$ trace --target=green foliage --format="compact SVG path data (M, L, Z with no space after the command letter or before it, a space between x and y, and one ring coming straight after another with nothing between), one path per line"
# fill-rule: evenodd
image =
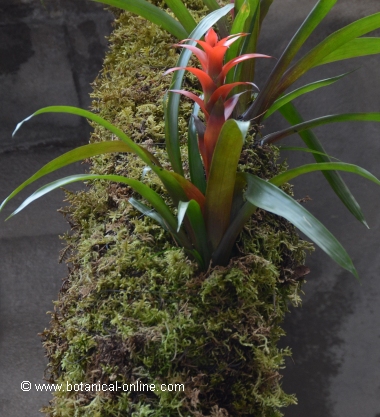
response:
M298 132L314 154L321 171L333 171L325 175L334 190L353 214L365 224L364 218L357 203L341 179L335 172L334 165L325 166L330 162L315 136L307 132L311 129L327 123L349 121L380 121L380 113L355 113L320 117L311 121L299 123L299 117L292 111L291 101L300 95L331 84L341 79L343 75L310 84L283 96L283 92L308 70L316 66L343 59L379 52L377 39L370 38L365 41L356 39L380 26L380 12L359 20L333 33L290 68L290 64L302 46L335 4L337 0L319 0L292 39L274 68L262 90L250 105L252 94L248 88L256 87L252 82L255 70L253 59L267 56L255 53L262 22L272 3L268 1L246 0L216 8L212 1L203 4L213 11L197 23L193 15L182 1L168 1L167 5L175 17L156 5L143 0L130 1L104 0L106 4L136 13L167 30L182 40L191 30L189 37L174 46L183 48L177 63L164 74L174 72L169 92L164 100L165 142L172 170L163 167L154 154L136 143L121 130L105 119L84 110L62 106L43 108L24 120L46 112L66 112L86 117L107 129L127 145L126 151L134 153L160 180L170 198L172 208L179 209L180 217L177 228L169 206L155 191L147 192L144 184L132 178L122 180L120 176L99 176L98 179L119 180L132 186L153 208L133 198L132 204L144 214L154 218L198 263L206 271L212 259L213 265L227 265L234 243L249 217L259 207L284 216L303 231L333 259L356 276L356 272L347 253L326 228L305 210L272 185L264 185L248 171L244 177L237 175L237 167L245 138L249 129L249 122L228 120L233 115L245 120L256 119L258 123L279 109L292 124L290 128L264 136L262 143L271 143ZM188 156L190 171L190 181L182 155L179 118L180 104L178 92L196 103L189 129ZM54 161L25 182L6 199L1 207L23 188L44 174L95 152L92 148L81 149ZM36 191L13 215L30 202L63 184L96 177L75 176L47 185ZM211 27L233 10L234 19L229 30L230 35L220 39ZM202 97L182 88L185 70L199 79L203 92ZM201 68L187 65L192 53L198 58ZM276 209L276 203L284 201L283 210ZM202 112L204 120L198 117L199 108ZM362 172L358 167L350 172ZM305 222L299 218L302 211ZM205 33L205 41L200 40Z
M94 97L99 100L93 106L101 115L68 106L45 107L23 121L46 112L66 112L90 119L96 127L92 143L56 158L21 185L2 204L1 208L25 187L48 173L81 159L92 157L92 173L63 178L37 189L12 215L21 210L34 200L59 187L75 181L97 181L89 192L69 195L72 206L65 211L76 231L67 237L68 249L76 248L68 260L74 266L56 305L52 328L44 333L52 381L64 384L118 382L121 384L140 382L160 387L161 384L183 384L184 391L84 392L57 391L51 406L45 409L51 416L195 416L195 417L259 416L281 417L280 408L295 403L295 398L282 392L279 370L284 366L284 357L291 353L276 346L283 332L280 326L290 301L297 305L304 270L304 250L311 246L298 238L293 227L283 217L303 232L344 268L358 276L348 253L324 226L292 198L290 187L285 182L308 171L327 171L326 177L344 203L359 220L364 221L360 208L335 170L352 172L380 184L373 175L354 165L331 161L310 129L327 123L357 120L357 121L380 121L380 112L327 116L304 122L290 102L299 96L342 79L343 75L309 84L283 96L283 92L311 67L379 51L378 40L356 38L380 26L379 14L362 19L333 34L314 48L290 68L291 61L337 0L320 0L285 49L258 97L251 94L255 69L253 58L267 57L255 53L261 26L272 1L240 1L220 8L212 1L201 2L198 11L203 12L203 4L213 11L197 23L197 16L180 1L166 1L173 14L145 0L102 0L103 3L141 15L180 39L192 38L175 45L183 48L178 60L166 45L173 40L150 24L132 33L124 28L140 19L121 13L119 27L113 35L114 49L105 60L103 79ZM293 126L262 138L262 146L299 132L317 162L285 172L275 164L272 172L263 164L263 150L269 154L273 165L276 150L263 148L255 140L257 126L251 128L248 119L256 118L258 123L279 109ZM235 16L228 35L220 40L210 27L234 9ZM200 81L203 96L183 88L185 69ZM175 72L161 111L158 104L169 85L153 72ZM179 93L195 101L194 107L187 103L181 108ZM188 65L192 52L198 59L202 68ZM160 46L152 49L152 38L163 39ZM181 140L190 122L187 146ZM228 29L226 18L219 26L221 32ZM168 242L166 233L170 233L178 247ZM108 74L118 81L111 89ZM143 83L133 91L136 77ZM120 56L136 56L127 63ZM167 156L157 145L166 145ZM114 152L126 152L130 155L112 155ZM140 58L145 55L146 68Z
M138 379L143 383L184 383L184 392L88 393L56 392L52 404L43 411L54 416L90 416L147 415L167 417L256 415L264 417L268 415L281 416L279 409L295 402L294 396L285 394L281 388L279 372L284 365L284 358L290 354L289 349L278 349L277 343L283 332L280 326L289 303L299 304L300 282L295 272L297 266L304 262L304 249L310 248L309 244L301 241L288 223L268 213L252 218L239 241L241 255L227 267L218 267L199 275L197 265L188 259L183 250L172 246L152 220L140 217L136 211L123 205L120 196L125 190L122 186L111 188L104 183L98 183L85 192L67 195L72 206L64 211L74 226L74 233L66 238L69 245L65 253L73 267L55 307L51 329L44 333L45 345L50 357L51 380L60 383L132 382ZM105 169L100 163L95 168Z
M160 8L152 4L145 0L91 0L101 3L137 14L154 23L166 30L174 36L181 39L186 38L189 33L188 29L193 26L190 16L186 12L182 12L184 8L178 7L177 11L179 19L182 21L183 25L167 13ZM180 0L174 3L183 5ZM184 26L188 27L186 30Z
M191 416L223 417L236 414L237 410L247 409L259 416L281 416L280 408L296 402L295 398L282 390L280 373L290 349L279 349L276 345L283 332L280 325L289 303L298 304L302 279L297 268L304 263L305 250L311 249L311 245L299 239L292 226L273 215L260 211L249 220L238 242L239 257L227 268L216 268L200 275L197 265L188 259L184 251L172 245L166 233L150 218L144 217L130 205L132 191L119 183L96 181L86 192L68 193L67 197L71 205L63 210L73 227L72 234L66 236L67 247L62 253L72 269L55 306L50 329L44 332L45 344L50 363L51 382L131 382L135 379L172 383L185 382L185 392L175 393L161 392L154 395L119 393L83 393L55 392L52 404L45 409L46 414L57 417L88 416L113 417L125 415L166 417ZM112 48L106 57L103 73L95 82L93 107L104 117L155 154L162 166L167 167L167 155L162 150L164 128L160 104L167 80L149 69L153 57L157 66L170 65L172 40L152 25L142 25L140 19L122 14L110 39ZM100 155L92 158L91 172L96 175L124 175L140 181L143 165L132 153ZM265 178L271 178L286 168L275 165L278 153L274 147L251 149L252 138L248 137L240 162L239 170L246 170ZM143 182L165 197L162 185L152 171L147 171ZM192 106L180 107L181 137L185 134ZM92 141L111 140L111 134L100 125L96 125ZM128 86L139 75L151 89L135 91ZM157 57L155 48L143 48L155 42L168 51L164 57ZM183 141L181 153L186 162L186 148Z
M74 181L91 181L90 191L67 195L72 206L63 210L73 226L73 234L65 237L68 244L65 253L72 267L52 317L52 328L44 333L52 381L66 383L112 383L182 383L185 391L79 393L56 391L52 405L44 410L54 417L89 416L223 417L234 416L281 417L280 408L296 402L294 397L283 392L279 372L289 351L276 347L283 332L280 326L290 301L297 306L304 274L304 251L312 247L297 236L291 221L340 265L357 275L349 255L326 228L293 199L289 180L307 172L322 171L336 193L355 216L365 224L360 208L336 170L352 172L379 183L370 173L354 165L332 162L310 129L326 123L355 120L380 120L379 112L327 116L305 122L291 103L296 97L341 80L346 74L309 84L289 93L284 92L309 69L323 64L379 52L378 38L358 38L380 26L379 14L364 18L334 33L290 66L303 45L337 1L319 0L287 46L261 91L252 93L255 68L256 48L260 31L273 0L242 0L220 7L215 0L165 1L125 0L94 0L129 12L119 14L101 77L94 82L93 113L67 106L48 107L33 113L66 112L89 118L95 129L91 143L53 160L15 190L2 205L35 180L70 163L91 157L91 173L64 178L39 188L14 213L51 190ZM278 150L265 144L276 141L298 132L317 162L287 171L276 164ZM261 145L256 139L260 121L279 110L290 123L290 128L265 136ZM171 45L175 36L182 51L179 57ZM179 93L197 103L181 102ZM196 79L184 77L186 70L200 82L203 95ZM200 67L191 59L192 52L199 59ZM163 72L175 72L170 81ZM220 37L210 27L217 24Z

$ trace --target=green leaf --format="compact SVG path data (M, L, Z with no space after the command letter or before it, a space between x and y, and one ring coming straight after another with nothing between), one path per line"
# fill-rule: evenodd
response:
M115 175L78 174L66 177L52 182L40 188L27 198L8 218L12 217L34 201L48 193L56 189L78 181L97 180L95 179L106 180L126 184L132 188L148 201L152 206L162 217L170 231L179 243L183 246L188 249L192 248L191 244L183 232L177 233L176 230L177 223L175 218L163 199L154 191L146 185L137 180L132 179L121 176Z
M234 5L234 12L235 16L236 16L243 5L246 1L247 0L235 0L233 1Z
M189 166L191 182L204 194L206 191L206 180L205 175L204 168L200 154L199 150L197 134L195 125L193 117L191 117L189 122L188 135L188 152ZM193 109L192 115L197 117L199 110L199 105L195 102Z
M250 218L253 215L257 208L246 200L243 194L247 185L246 177L244 173L237 173L234 194L234 200L231 215L231 222L218 247L213 253L212 257L214 264L221 265L226 265L229 261L232 249L239 235Z
M180 95L175 93L169 92L166 96L166 100L164 101L165 121L166 147L173 170L177 173L183 175L183 171L180 150L180 144L178 120L179 114ZM208 29L233 8L233 3L217 10L204 17L190 35L189 38L196 40L200 39ZM170 89L175 90L181 90L185 72L185 70L174 71ZM192 54L190 50L183 48L178 61L175 67L186 67ZM192 41L188 41L189 44L196 45L196 42Z
M210 251L210 247L207 234L204 220L201 209L198 203L194 200L190 200L187 204L186 209L186 215L191 229L192 235L192 241L197 251L201 256L203 263L202 267L206 270L209 265L211 257Z
M245 177L240 174L242 173L237 173L235 182L233 200L231 210L230 223L232 223L234 219L238 216L241 209L245 203L245 199L244 194L246 186L246 182Z
M228 36L229 32L227 28L227 22L226 17L222 17L218 22L216 22L220 34L222 38ZM220 6L216 0L203 0L203 2L210 11L214 11L220 9L221 6Z
M183 3L181 0L165 0L165 1L167 5L172 11L182 25L189 34L196 27L196 23L194 19L190 13L188 9Z
M169 229L165 221L161 215L156 211L153 209L149 207L132 197L131 196L128 200L128 201L133 207L144 215L149 217L153 219L158 223L159 223L164 230L168 232L169 232Z
M41 109L36 112L17 125L14 135L24 122L39 114L53 112L59 112L73 114L88 118L104 127L110 131L129 146L130 150L142 159L160 179L168 191L175 204L178 204L178 200L186 200L191 193L191 197L201 202L204 197L196 188L196 187L183 177L178 175L176 177L175 173L162 169L159 162L152 154L142 147L133 142L126 134L116 127L96 114L90 112L79 108L67 106L54 106Z
M328 155L325 153L321 152L311 149L302 147L284 146L280 146L279 148L280 150L295 151L299 151L309 153L311 153L315 155L321 155L326 157L332 159L338 160L339 159Z
M207 7L209 10L214 11L219 9L220 7L216 0L203 0L203 2Z
M280 94L281 93L277 93L277 88L282 76L302 46L314 30L329 12L335 4L337 0L319 0L313 9L300 27L287 46L267 80L262 90L254 102L243 116L244 120L249 120L265 112Z
M110 6L119 8L136 14L148 20L162 28L177 38L181 40L187 37L188 33L182 25L175 19L161 9L144 0L91 0L93 1L109 5Z
M328 86L332 84L341 79L347 75L352 73L352 71L338 76L318 81L308 84L293 91L287 94L276 100L273 104L264 115L263 119L267 118L280 108L286 104L300 96L313 91L322 87Z
M260 3L260 23L259 21L260 28L261 28L263 21L267 15L267 14L269 11L270 7L272 4L274 0L261 0Z
M32 176L13 191L3 202L0 207L0 211L2 210L6 203L16 195L28 185L40 178L52 172L75 162L89 158L101 154L117 152L132 152L131 148L123 142L119 141L106 141L108 142L103 142L86 145L79 147L56 158L45 165Z
M360 38L354 39L340 47L316 63L318 64L314 65L317 66L337 61L369 55L378 54L380 53L380 38Z
M213 156L208 180L207 184L205 206L204 210L208 235L213 249L216 249L218 245L229 225L235 184L236 172L244 140L240 125L237 121L230 119L224 123L217 142Z
M260 31L260 4L259 0L249 0L250 4L250 14L247 20L245 25L244 30L249 35L242 39L243 45L241 51L241 55L246 54L255 53L257 49L257 45ZM254 80L255 72L255 66L256 60L247 60L236 67L235 72L235 81L247 81L251 82Z
M250 6L249 1L245 0L241 6L233 22L232 27L230 33L231 35L245 32L245 28L246 22L250 14ZM242 43L242 38L230 45L225 55L225 63L229 62L234 58L240 55L239 51ZM232 83L234 80L234 70L228 72L225 83L226 84Z
M330 55L349 42L380 27L380 12L375 14L362 18L339 30L330 35L323 41L315 47L288 70L284 75L276 91L279 95L284 91L307 71L316 66Z
M339 162L328 162L324 163L316 163L304 165L287 171L272 178L269 182L275 185L279 186L303 174L317 171L330 170L335 170L348 172L357 174L379 185L380 185L380 181L376 177L366 170L358 166L357 165Z
M273 143L293 134L297 133L320 126L331 123L353 121L363 121L380 122L380 113L376 112L369 113L351 113L335 115L331 115L325 116L318 118L292 126L289 128L267 135L262 139L261 143L264 144Z
M178 212L177 217L178 221L177 232L179 232L188 207L190 203L190 201L185 202L181 201L180 200L178 207Z
M359 205L340 175L334 171L323 171L323 174L333 190L347 208L354 216L356 218L367 227L368 227L363 214ZM309 149L325 154L326 153L322 145L315 134L312 131L309 130L298 133ZM279 110L286 120L293 125L298 124L304 121L292 103L288 103ZM316 154L314 154L314 157L317 162L331 162L328 156Z
M237 49L231 51L231 56L227 55L226 62L239 55L254 53L256 52L260 26L259 24L260 14L260 4L259 0L246 0L241 9L241 11L246 3L247 3L249 13L239 31L242 32L248 33L248 35L231 45L227 53L227 54L232 47L238 48L242 45L240 53ZM256 59L250 59L244 61L238 65L233 70L228 73L226 82L230 83L237 81L242 81L253 82L255 75L255 69ZM243 94L233 112L234 117L236 118L246 110L251 98L250 94ZM239 85L234 92L239 93L245 91L245 87Z
M200 202L200 204L204 204L204 196L190 181L176 173L162 169L163 168L157 168L153 170L157 174L170 196L174 205L178 206L180 201L188 201L193 198Z
M13 135L18 131L23 124L35 116L46 113L67 113L87 118L101 125L111 132L130 147L130 152L134 153L142 159L149 167L160 166L159 161L152 154L142 147L135 143L121 130L109 122L97 115L89 111L70 106L50 106L40 109L19 123L17 125Z
M317 245L338 264L358 278L357 272L349 256L343 247L325 226L303 207L292 198L276 186L257 177L246 173L248 186L246 197L250 203L265 210L285 218L294 225Z
M223 237L218 247L213 254L212 257L214 264L219 265L227 265L230 259L230 255L233 247L238 236L243 229L244 226L257 209L258 208L247 201L241 208L236 216L232 219L231 223Z

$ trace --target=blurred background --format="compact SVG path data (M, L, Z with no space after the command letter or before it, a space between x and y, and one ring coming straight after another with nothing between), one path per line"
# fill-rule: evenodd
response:
M325 254L318 250L306 261L311 270L304 288L303 306L292 310L285 322L287 334L280 344L292 347L293 357L288 360L283 381L285 391L297 394L299 405L285 409L285 417L380 417L380 188L374 184L354 175L343 175L363 209L370 231L357 222L334 195L321 174L314 173L294 181L296 198L311 197L305 206L320 219L342 243L352 257L361 278L361 283L332 262ZM12 139L11 134L17 123L41 107L59 104L89 107L90 85L101 68L107 45L106 37L111 31L112 15L96 3L84 0L0 0L0 200L4 199L13 189L51 159L81 144L87 144L90 131L86 121L79 118L59 115L43 115L30 122ZM59 238L69 227L57 211L63 204L63 191L55 191L4 224L3 219L29 194L24 192L6 208L0 220L0 415L10 417L36 417L41 415L38 410L50 400L50 393L22 392L19 385L23 380L42 384L46 361L38 334L50 323L46 311L51 311L67 267L58 263L59 253L63 246ZM302 78L300 85L357 69L354 73L335 84L299 98L295 103L305 119L331 114L349 112L380 111L380 56L371 56L318 67ZM363 167L380 178L380 123L358 123L333 124L314 130L329 154ZM297 29L314 5L316 0L276 0L273 5L263 29L259 52L278 57ZM380 11L379 0L339 0L337 5L308 41L304 50L311 48L327 35L359 18ZM290 167L313 161L311 155L298 152L287 152ZM258 66L257 84L261 86L270 70L271 61L263 59ZM274 116L265 123L264 131L274 131L287 124ZM49 177L52 179L86 170L85 166L78 164ZM303 146L301 140L296 135L286 142L295 146ZM380 36L379 31L368 36Z

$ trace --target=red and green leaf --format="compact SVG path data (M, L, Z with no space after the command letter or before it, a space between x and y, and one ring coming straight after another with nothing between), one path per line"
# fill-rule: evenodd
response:
M235 186L236 173L244 138L241 130L237 121L233 120L228 120L222 127L212 160L206 191L205 208L205 215L207 231L213 250L215 250L219 244L230 223L230 218Z

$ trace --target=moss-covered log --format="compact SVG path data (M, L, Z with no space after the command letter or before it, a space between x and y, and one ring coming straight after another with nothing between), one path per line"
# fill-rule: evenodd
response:
M281 325L289 303L297 305L304 272L304 251L312 247L299 238L291 225L275 216L259 211L246 226L236 245L233 258L227 268L216 267L202 273L195 264L152 219L143 217L128 204L128 198L134 194L127 186L98 182L90 184L86 192L68 193L69 207L62 210L72 226L72 233L65 236L68 245L63 254L71 269L55 307L50 328L44 332L44 343L50 362L50 381L64 384L44 412L54 417L171 416L221 417L234 416L275 417L282 415L280 408L296 402L295 397L284 393L280 383L280 371L290 350L279 350L277 343L283 332ZM147 146L165 164L162 102L170 77L161 76L166 69L175 65L177 54L172 47L174 40L156 26L123 12L117 18L102 72L94 83L93 108L128 133L134 140ZM277 153L274 148L253 148L248 145L243 152L240 168L268 178L285 168L276 163ZM91 171L98 173L116 173L140 179L143 165L130 154L95 157L91 162ZM185 132L191 105L183 102L180 127ZM111 134L96 126L91 141L109 140ZM160 182L148 172L145 179L156 191L161 191ZM194 1L190 4L197 18L203 13L199 2ZM96 390L96 384L106 384L119 390ZM162 389L161 384L173 384L173 391ZM131 385L138 383L146 389L136 391ZM84 383L79 391L74 391L73 386ZM128 383L129 391L119 388Z

